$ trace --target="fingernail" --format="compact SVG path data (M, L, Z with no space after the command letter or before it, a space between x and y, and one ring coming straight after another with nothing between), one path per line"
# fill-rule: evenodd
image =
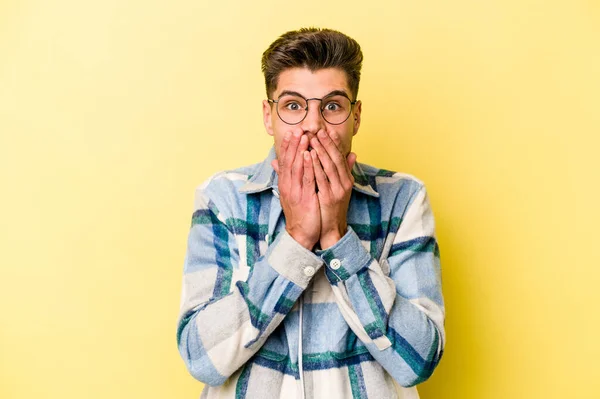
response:
M294 132L294 136L297 138L301 136L302 132L298 130Z
M324 131L322 130L321 129L318 133L318 136L322 138L326 137L326 135Z

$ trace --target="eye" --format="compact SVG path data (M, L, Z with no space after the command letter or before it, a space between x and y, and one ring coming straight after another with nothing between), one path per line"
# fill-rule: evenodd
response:
M335 111L339 110L341 106L337 103L335 102L329 102L325 105L324 109L328 111Z
M289 102L285 104L285 108L290 109L288 110L295 111L301 110L303 109L301 105L297 102Z

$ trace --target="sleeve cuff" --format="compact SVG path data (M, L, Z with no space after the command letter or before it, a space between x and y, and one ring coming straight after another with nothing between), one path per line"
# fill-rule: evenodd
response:
M314 253L322 258L326 265L325 273L331 283L336 283L340 281L345 281L360 270L369 266L373 259L363 245L361 240L350 226L348 226L346 233L336 244L325 250L318 250Z
M297 242L286 230L283 230L272 244L273 248L267 259L271 267L284 277L293 282L304 289L307 287L312 278L323 265L323 260Z

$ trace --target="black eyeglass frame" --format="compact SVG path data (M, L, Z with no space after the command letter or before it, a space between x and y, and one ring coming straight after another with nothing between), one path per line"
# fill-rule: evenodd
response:
M289 125L296 125L300 123L305 119L308 114L309 100L319 100L322 105L323 100L329 97L333 97L337 95L340 95L347 98L350 102L351 106L348 115L342 122L336 123L332 123L327 120L323 114L323 108L319 107L321 115L326 122L332 125L339 125L345 123L352 113L352 107L356 104L357 100L352 101L348 96L341 94L337 94L333 95L329 95L322 98L312 98L306 99L300 95L296 95L306 101L305 116L298 122L294 123L290 123L284 120L279 113L279 109L276 105L276 110L279 118L285 123ZM268 97L267 101L270 103L278 104L281 98L281 96L278 100L270 99Z

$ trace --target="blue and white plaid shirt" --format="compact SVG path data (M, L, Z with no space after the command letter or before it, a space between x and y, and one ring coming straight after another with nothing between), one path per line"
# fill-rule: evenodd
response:
M295 241L285 230L285 219L277 193L277 175L269 163L276 157L272 147L268 156L262 163L215 174L196 189L195 201L184 264L181 302L177 325L178 349L191 375L206 384L201 398L302 398L311 399L382 398L418 398L417 385L430 377L441 359L445 344L445 317L439 250L434 227L434 218L424 184L412 175L391 172L356 162L352 171L355 181L348 211L348 229L342 239L330 248L311 252Z

